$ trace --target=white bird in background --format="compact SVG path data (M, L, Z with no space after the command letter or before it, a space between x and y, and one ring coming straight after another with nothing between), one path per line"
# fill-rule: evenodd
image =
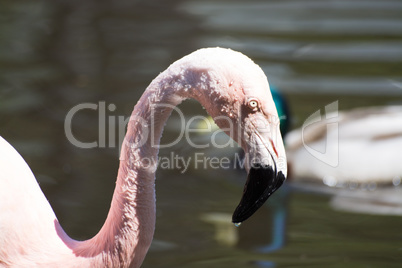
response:
M295 180L307 180L321 182L330 186L360 187L362 185L369 187L375 187L379 185L401 185L402 167L400 155L402 151L402 106L389 106L385 107L357 108L351 111L325 115L330 120L320 120L288 133L285 140L288 159L292 175Z

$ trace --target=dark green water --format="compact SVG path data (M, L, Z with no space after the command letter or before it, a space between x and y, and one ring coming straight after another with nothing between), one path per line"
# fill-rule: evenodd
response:
M270 81L287 97L292 113L292 126L299 126L311 113L338 99L341 110L364 106L402 104L402 3L398 1L211 1L125 1L7 1L0 6L0 135L13 144L29 164L67 233L77 239L85 239L95 234L103 223L109 207L118 165L118 127L112 128L117 136L106 142L104 148L83 149L75 147L67 140L64 130L65 116L71 108L82 103L115 105L116 109L106 111L107 118L128 117L134 105L150 81L173 61L200 47L223 46L244 52L262 66ZM334 194L305 190L289 182L254 216L237 229L230 222L230 216L240 199L245 176L241 171L229 169L205 169L191 167L182 174L180 170L160 169L157 174L157 223L154 243L142 267L380 267L402 267L402 217L338 211L331 204ZM72 131L78 140L89 142L99 139L99 111L85 110L74 116ZM175 147L161 150L161 155L169 155L173 150L177 155L195 156L184 142ZM189 115L204 114L202 107L185 102L180 108ZM166 143L177 136L172 117L163 138ZM221 150L220 154L231 157L232 152ZM402 195L399 188L392 195ZM201 151L215 155L215 151ZM111 124L106 121L107 131Z

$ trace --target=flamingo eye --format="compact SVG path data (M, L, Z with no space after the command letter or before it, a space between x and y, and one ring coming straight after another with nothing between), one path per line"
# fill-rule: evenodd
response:
M259 103L257 99L251 99L249 100L248 101L248 106L251 110L256 111L257 111L259 107Z

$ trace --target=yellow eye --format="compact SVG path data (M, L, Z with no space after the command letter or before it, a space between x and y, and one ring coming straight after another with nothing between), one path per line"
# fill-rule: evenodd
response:
M258 100L254 99L250 99L248 102L248 104L249 108L253 110L254 111L256 111L257 110L259 105Z

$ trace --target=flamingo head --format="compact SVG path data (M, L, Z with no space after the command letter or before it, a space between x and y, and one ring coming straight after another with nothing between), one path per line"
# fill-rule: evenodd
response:
M285 181L287 173L287 164L285 151L280 131L278 114L270 90L266 76L259 66L255 64L252 60L240 53L229 50L222 50L213 58L216 62L214 71L210 73L213 78L215 90L209 98L214 99L204 105L219 127L235 140L244 150L246 155L244 164L248 174L242 198L233 215L232 219L233 223L241 223L255 213L264 203Z
M279 120L269 89L263 94L259 95L257 90L249 91L245 91L244 101L240 110L239 123L240 143L246 153L244 162L248 175L242 198L233 215L232 220L235 223L240 223L248 218L261 207L270 196L282 185L286 178L287 172L287 161L279 126Z

